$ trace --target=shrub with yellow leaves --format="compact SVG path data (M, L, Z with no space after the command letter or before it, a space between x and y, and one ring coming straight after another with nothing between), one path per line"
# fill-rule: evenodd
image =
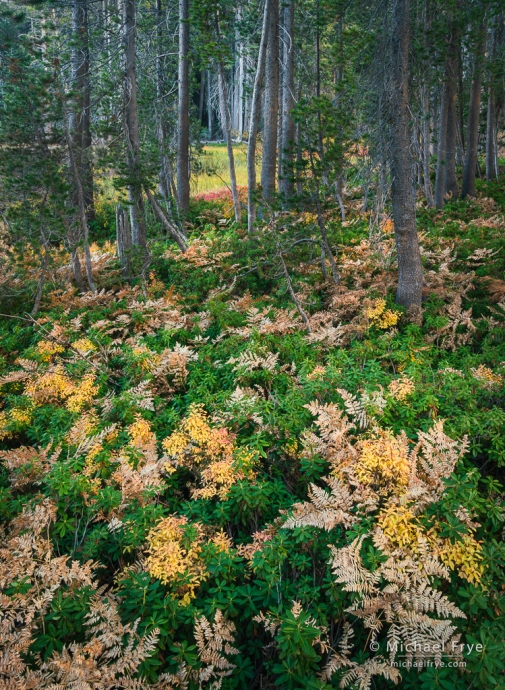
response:
M48 340L41 340L37 345L37 351L41 359L45 362L49 362L55 355L63 353L65 349L62 345L57 342Z
M413 393L415 389L415 385L412 379L404 374L398 379L395 379L391 381L388 387L389 392L392 397L396 400L401 402L405 401L407 397Z
M203 527L197 523L190 525L185 517L168 516L160 521L149 533L147 539L149 547L146 568L149 573L164 584L174 586L180 605L187 605L195 595L195 591L208 574L202 557Z
M82 338L72 343L72 348L78 352L83 355L96 350L96 346L87 338Z
M423 535L422 529L412 510L406 506L398 505L390 505L380 513L377 524L387 539L391 549L398 548L419 552L419 542Z
M380 329L386 329L396 325L399 320L399 314L390 309L386 309L386 300L381 298L372 301L370 305L365 307L363 312L365 317L368 321L370 326L374 326Z
M166 472L173 473L180 467L185 467L191 470L196 477L199 485L192 488L192 497L209 499L214 497L225 498L231 486L240 480L254 477L253 466L255 453L236 446L234 437L225 427L213 427L209 424L207 415L202 405L195 404L190 407L188 416L181 421L180 428L163 441L163 447L169 459L165 466Z
M442 540L438 551L441 561L452 570L456 570L461 577L476 585L480 584L484 570L482 546L471 534L464 534L462 538L454 543L447 539Z
M504 378L502 375L496 374L489 368L484 365L480 365L476 368L472 368L471 370L474 377L476 379L486 388L491 388L503 384Z
M409 461L409 452L407 436L403 433L396 437L390 432L386 430L377 430L371 437L361 440L358 444L359 458L354 468L355 475L362 484L370 487L380 494L390 493L408 484L411 472L411 465Z

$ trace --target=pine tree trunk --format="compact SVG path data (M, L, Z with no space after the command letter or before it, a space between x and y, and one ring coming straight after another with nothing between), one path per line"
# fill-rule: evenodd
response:
M292 195L294 187L293 178L293 158L295 130L292 114L294 102L294 16L295 0L290 0L288 5L284 7L283 58L283 71L282 76L283 80L282 95L282 121L280 151L280 162L279 191L287 201Z
M237 223L241 223L241 208L236 179L234 156L232 140L230 111L229 110L227 89L225 73L223 64L220 60L218 63L218 84L222 126L223 134L227 147L230 177L232 194L234 206L235 218Z
M238 115L237 132L237 137L239 142L242 142L243 138L244 124L244 58L242 52L242 45L239 43L239 49L240 53L239 58L239 66L238 89L238 96L237 111Z
M137 100L136 71L135 67L136 55L136 23L135 0L124 0L124 34L125 56L125 115L127 154L127 160L129 171L129 181L128 190L130 205L130 211L132 238L133 244L145 250L147 243L147 237L142 194L142 188L140 154L140 141Z
M212 141L214 137L213 124L213 112L212 103L211 96L212 98L211 89L211 75L210 71L207 71L206 89L207 95L207 108L208 130L208 137L209 141Z
M205 102L205 72L203 69L200 73L200 81L199 102L198 117L201 125L203 122L203 114Z
M426 202L429 208L434 207L434 201L431 183L430 152L430 142L431 136L430 127L429 104L430 101L429 88L424 86L423 105L424 109L423 118L422 137L423 135L423 173Z
M495 90L495 76L493 71L491 70L489 77L487 116L486 139L486 182L497 180L496 152L497 147L496 142L496 113ZM491 30L491 49L490 62L493 69L496 53L496 29Z
M498 176L497 174L496 161L496 113L494 89L494 84L490 84L489 90L487 120L486 141L486 180L489 182L496 180Z
M117 249L119 261L121 267L123 276L127 280L130 276L130 255L132 247L132 239L130 226L128 216L119 204L116 208L116 235Z
M89 222L95 219L93 187L92 152L91 123L91 90L90 67L89 37L88 20L88 0L82 0L83 17L81 30L82 40L82 57L83 63L82 67L83 77L82 142L82 171L81 175L83 187L84 201Z
M248 186L248 230L249 234L253 234L256 211L255 202L256 186L256 148L258 127L260 111L260 105L261 87L265 68L266 52L268 38L270 18L270 0L265 0L261 39L260 44L256 72L250 109L247 158Z
M459 192L459 187L456 172L457 138L457 119L456 94L455 81L451 79L448 92L448 111L447 126L446 149L445 184L445 194L450 194L452 199L458 198Z
M393 23L391 35L391 116L392 120L391 149L392 204L398 262L398 282L396 301L410 312L411 318L419 320L421 316L422 290L423 274L416 225L416 209L412 186L412 159L410 151L410 139L409 122L410 118L408 89L409 83L410 0L396 0L393 11Z
M278 31L279 15L279 0L270 0L270 11L265 70L264 117L261 181L264 199L270 201L275 191L276 168L277 154L277 136L279 101L279 35Z
M189 174L189 56L189 0L179 0L179 62L178 105L178 138L177 161L177 184L180 209L184 216L189 210L190 187Z
M156 104L157 126L157 133L160 158L159 181L159 190L161 195L167 204L172 196L170 185L170 164L167 152L165 119L164 114L163 95L164 76L163 61L161 56L163 51L162 38L162 31L163 13L161 0L156 0L157 26L157 46L156 69L156 92L157 100Z
M463 199L469 196L475 196L476 192L475 181L478 159L478 147L481 97L483 64L485 57L485 41L486 31L484 27L480 32L479 41L479 49L475 58L473 81L471 87L467 133L467 148L463 175L462 190L461 195Z
M441 104L439 124L437 155L437 161L435 187L435 206L438 208L443 208L445 203L445 173L446 157L447 135L447 129L449 106L449 93L448 95L449 86L447 78L447 66L446 68L446 80L444 83Z

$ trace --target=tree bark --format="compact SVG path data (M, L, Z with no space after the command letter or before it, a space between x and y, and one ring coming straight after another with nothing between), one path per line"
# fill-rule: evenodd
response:
M251 235L254 230L254 224L256 212L255 204L256 182L256 150L258 126L259 121L261 88L265 68L266 52L269 31L270 15L270 4L271 0L265 0L262 28L262 32L252 97L251 99L247 157L248 185L248 231Z
M445 184L445 194L450 194L452 199L458 198L459 192L459 187L456 172L457 140L457 118L456 97L457 99L455 80L455 74L451 79L448 91L448 113L447 126L446 149Z
M187 251L188 246L186 237L175 225L170 222L147 186L146 185L145 191L152 208L159 221L161 222L171 237L176 242L183 253Z
M445 175L446 157L447 135L447 130L449 107L448 80L446 67L445 81L443 87L440 114L437 153L436 179L435 182L435 206L438 208L443 208L445 203Z
M396 0L393 10L393 23L391 35L391 117L392 121L391 146L392 205L395 231L395 238L398 260L398 282L396 301L407 309L414 320L420 320L421 316L422 290L423 274L416 226L415 203L412 187L412 159L410 151L409 113L409 78L410 6L409 0Z
M486 29L484 25L479 32L479 45L477 53L475 57L474 72L471 88L468 120L467 133L467 148L463 173L462 191L461 196L465 198L476 194L475 180L478 161L478 146L481 98L483 65L485 57L485 43Z
M122 269L123 278L128 279L130 276L130 257L132 246L132 241L131 230L128 218L128 216L119 204L116 208L116 239L119 262Z
M491 31L491 53L490 57L491 67L489 78L488 95L486 133L486 181L489 182L496 180L498 176L496 161L497 146L496 143L496 110L495 87L494 63L496 56L496 28Z
M147 236L142 195L141 164L140 159L140 141L137 100L136 71L135 67L136 57L136 14L135 0L124 0L124 36L125 58L125 118L127 153L127 160L129 172L128 192L130 205L130 215L133 244L144 250L147 245Z
M429 89L426 85L424 88L423 103L424 110L423 115L423 124L422 128L423 144L423 173L426 202L429 208L434 207L434 202L431 181L431 175L430 160L431 156L430 151L430 140L431 136L430 129L430 121L429 108L430 98Z
M74 106L70 114L70 131L73 143L75 159L80 170L84 199L88 220L93 220L95 216L93 194L93 180L91 154L91 147L92 143L90 125L91 95L88 14L88 0L74 0L72 7L72 22L73 44L71 60L73 88L75 92Z
M293 156L295 132L292 110L294 106L294 14L295 0L290 0L288 5L284 7L283 58L283 66L282 77L283 81L282 92L282 120L280 150L280 162L279 191L286 201L293 195L294 186L293 167Z
M189 52L189 0L179 0L179 63L178 86L178 139L177 162L177 183L180 208L181 214L186 215L189 211L190 186L189 173Z
M207 95L207 108L208 130L208 137L209 141L213 141L213 111L211 97L211 75L210 71L207 71L206 89Z
M232 196L233 198L235 218L237 223L241 224L241 208L237 185L235 167L231 127L231 122L225 73L223 63L218 60L218 81L221 116L223 134L227 148Z
M64 95L62 90L60 95L63 112L63 118L66 142L67 146L69 163L73 174L76 189L77 199L82 236L85 259L87 281L91 291L95 292L96 290L93 278L91 256L89 244L89 230L83 191L81 180L79 167L74 154L73 143L68 122L68 118Z
M159 182L159 190L164 199L167 204L172 196L171 191L170 179L171 175L169 158L167 153L166 138L165 109L163 104L164 68L162 56L163 51L162 34L163 12L161 0L156 0L157 30L156 84L156 92L157 100L156 104L157 132L159 151L160 155Z
M444 190L444 197L448 194L454 199L458 197L459 193L458 183L456 173L457 135L456 84L458 68L457 53L457 44L459 41L459 36L453 23L451 30L451 38L447 56L446 69L446 84L445 84L447 104L447 125L445 159Z
M270 0L270 11L265 70L264 118L261 180L264 200L270 201L275 191L277 148L279 97L279 34L278 30L279 18L279 0Z

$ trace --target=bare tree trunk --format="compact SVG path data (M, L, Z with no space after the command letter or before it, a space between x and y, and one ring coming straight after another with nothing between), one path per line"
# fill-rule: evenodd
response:
M270 11L265 70L264 123L261 180L264 200L270 201L275 191L277 148L277 136L279 101L279 34L278 30L279 16L279 0L270 0Z
M234 157L232 139L230 115L226 80L223 63L218 60L218 81L221 116L223 134L227 147L231 187L234 206L235 218L236 222L240 224L241 220L241 209L236 178Z
M255 203L256 183L256 149L258 126L260 110L260 101L262 80L265 68L266 52L269 31L270 15L270 4L271 0L265 0L262 30L257 66L250 109L250 121L249 125L247 159L248 183L248 231L251 235L254 230L254 224L256 213Z
M163 19L162 0L156 0L157 28L157 46L156 69L156 89L157 101L156 105L157 127L157 135L160 154L159 185L159 190L164 199L167 204L172 196L170 185L170 163L166 148L166 130L164 114L163 97L164 72L162 54L163 50L162 39L162 27Z
M36 297L35 298L34 305L31 312L31 316L34 317L36 316L40 308L47 269L49 261L50 255L47 247L47 243L48 242L44 241L43 246L43 254L41 262L41 270L39 278L37 285Z
M169 234L176 242L183 253L187 251L188 246L186 236L174 225L170 222L147 186L146 185L145 191L152 208L159 221L162 223Z
M178 139L177 162L177 183L180 208L183 215L189 212L190 185L189 180L189 60L189 0L179 0L179 60L178 113Z
M137 100L136 72L135 68L136 54L136 23L135 0L124 0L124 34L125 56L125 117L127 152L127 160L129 171L129 179L128 190L130 205L130 215L133 244L145 249L147 245L147 236L142 195L141 167L140 158L140 141Z
M456 89L458 64L457 57L457 44L459 41L459 36L453 23L451 30L451 39L448 56L447 67L447 99L448 103L446 145L446 155L444 190L445 194L449 194L455 200L459 194L459 188L456 173L457 135L457 115L456 100L457 96Z
M486 141L486 180L489 182L496 180L498 178L496 162L496 113L494 89L494 84L490 84L489 90L487 120Z
M243 139L244 123L244 57L242 53L243 49L242 44L239 42L239 68L238 87L237 112L238 116L237 129L238 134L237 138L240 143Z
M393 10L393 24L391 34L391 103L392 131L391 152L392 204L399 272L396 301L410 312L411 318L420 320L421 314L423 274L416 225L415 201L412 189L412 160L410 150L409 113L409 80L410 6L409 0L396 0Z
M485 57L485 43L486 29L485 26L481 28L479 38L479 48L475 57L474 72L471 89L467 133L467 148L463 175L462 190L461 194L462 198L469 196L475 196L476 191L475 184L475 180L478 161L478 146L482 79L483 64Z
M449 85L448 98L449 101L448 110L446 148L445 186L445 193L451 195L451 199L456 199L459 194L459 187L456 172L457 138L457 120L456 97L456 91L454 79L455 74Z
M199 102L198 117L201 124L203 120L203 114L205 102L205 72L203 69L200 73L200 81Z
M283 69L282 76L283 80L282 95L282 121L280 151L280 163L279 190L286 200L292 196L294 187L293 178L293 152L295 129L292 114L292 110L294 106L294 16L295 0L290 0L288 5L284 7L283 37Z
M88 220L91 221L95 219L94 199L93 190L92 149L91 126L91 89L90 66L89 38L88 21L88 0L80 0L82 4L82 9L83 13L81 30L82 44L82 55L83 63L82 67L83 79L82 118L82 159L81 163L82 169L81 177L83 186L83 192Z
M496 29L491 29L491 55L490 55L491 69L489 76L488 99L486 137L486 181L489 182L496 180L498 176L497 172L496 157L496 112L495 89L495 76L493 71L496 54Z
M426 85L424 88L423 103L424 108L422 133L423 139L423 171L425 194L428 207L434 207L434 202L431 183L430 154L430 137L431 139L430 126L429 106L430 98L429 89Z
M449 107L448 80L447 67L446 65L445 79L441 103L438 140L437 155L436 177L435 184L435 206L438 208L443 208L445 203L445 173L446 157L447 135L447 128Z
M89 244L89 231L80 172L74 153L72 139L68 123L68 118L64 95L62 89L60 97L63 111L63 120L69 161L75 182L80 221L85 259L87 281L91 291L95 292L96 290L93 278L91 256Z
M130 255L132 247L132 239L130 226L128 216L119 204L116 208L116 233L117 249L119 261L122 271L123 277L127 280L130 276Z
M210 71L207 71L206 89L207 93L207 107L208 129L208 137L211 142L214 134L213 129L213 111L211 97L211 75Z
M82 272L82 269L79 257L77 244L78 244L75 234L68 220L64 214L61 214L62 222L65 228L69 245L71 252L73 273L75 281L80 292L85 293L86 289Z

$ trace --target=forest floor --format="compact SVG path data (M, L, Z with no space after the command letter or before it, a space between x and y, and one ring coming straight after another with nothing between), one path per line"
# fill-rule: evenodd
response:
M35 321L25 314L32 306L11 303L11 317L0 320L0 511L3 545L0 555L2 606L16 618L0 645L13 659L9 677L39 678L33 687L49 687L48 675L79 658L98 673L117 662L115 678L138 672L146 685L163 672L188 674L191 689L222 678L224 688L332 688L343 682L350 666L378 674L377 687L390 687L396 671L371 661L376 649L387 658L385 625L372 648L367 621L346 612L366 591L374 598L399 563L418 574L424 594L416 599L419 614L450 621L466 645L462 668L401 669L401 688L504 688L505 585L502 506L505 457L505 193L502 186L480 184L477 199L450 202L442 212L417 205L425 275L424 323L412 325L394 302L395 258L391 220L383 216L375 226L351 193L345 199L347 218L342 224L338 211L327 211L325 221L343 284L336 286L322 274L318 245L296 240L317 236L317 219L309 207L264 222L252 239L232 222L229 195L206 199L225 175L224 147L209 146L211 161L198 177L190 225L191 247L184 256L162 239L154 241L149 277L145 285L123 282L111 241L93 246L93 266L99 293L80 295L71 287L68 254L49 271L41 309ZM341 639L345 619L353 625L356 650L321 676L320 672ZM294 306L279 255L280 243L290 282L309 320L310 333ZM243 160L237 155L238 184L245 184ZM214 661L205 650L205 638L216 642ZM417 595L403 579L403 592L414 600ZM429 578L421 562L437 563ZM134 660L127 640L139 651ZM398 630L407 628L399 612Z

